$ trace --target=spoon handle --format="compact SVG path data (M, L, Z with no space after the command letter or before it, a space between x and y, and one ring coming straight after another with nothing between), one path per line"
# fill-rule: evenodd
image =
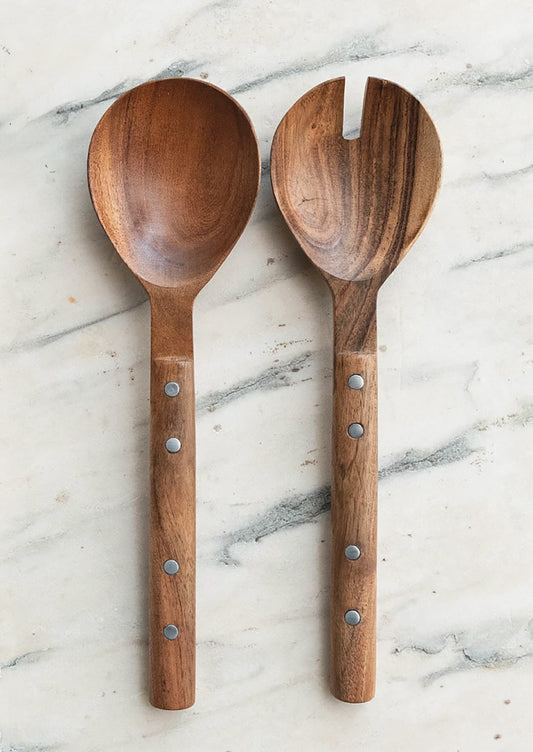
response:
M346 702L359 703L372 699L375 691L376 596L377 470L377 359L374 347L371 352L335 351L334 370L333 441L333 475L331 509L333 543L332 554L332 650L333 654L332 691L336 697Z
M153 337L151 372L151 434L150 443L151 465L150 624L150 698L153 706L164 709L184 709L194 704L195 682L195 417L194 372L192 355L186 358L155 357Z

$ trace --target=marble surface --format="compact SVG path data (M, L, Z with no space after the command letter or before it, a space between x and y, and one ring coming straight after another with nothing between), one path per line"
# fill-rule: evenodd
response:
M533 44L532 2L299 2L252 0L69 3L51 2L11 4L0 28L0 179L2 244L1 351L3 502L1 521L0 751L5 752L91 752L335 750L465 752L533 749L532 674L533 637L531 515L532 322ZM231 91L247 110L256 126L264 161L263 180L255 216L229 258L198 299L195 310L198 470L198 669L196 706L180 714L155 710L147 703L147 493L149 309L144 291L115 254L96 220L87 194L85 168L88 141L97 120L118 94L151 77L198 76ZM292 239L275 209L268 178L269 145L276 125L289 106L311 86L339 74L347 76L346 129L357 128L366 76L392 78L418 96L432 115L442 139L445 166L442 190L430 222L415 247L381 291L379 301L380 486L378 692L374 702L354 708L329 696L327 645L331 383L331 313L328 292Z

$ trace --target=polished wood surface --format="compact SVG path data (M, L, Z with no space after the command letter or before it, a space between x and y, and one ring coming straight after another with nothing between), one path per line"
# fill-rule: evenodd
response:
M375 401L377 390L377 372L376 353L336 351L334 359L334 385L333 422L335 433L333 444L332 505L331 517L332 535L331 637L333 646L334 670L331 677L333 693L342 699L361 701L373 697L375 688L376 592L377 483L377 411ZM356 627L345 623L344 614L351 609L356 609L362 619ZM356 440L350 437L347 427L356 421L364 427L364 434ZM360 374L365 382L363 388L357 390L349 388L348 381L352 374ZM357 560L349 560L344 553L349 545L357 546L361 554Z
M260 176L260 156L252 125L243 109L223 91L205 82L183 78L149 82L127 92L110 107L96 127L89 150L88 173L91 196L98 217L120 255L146 288L151 301L151 423L150 698L153 705L166 709L183 709L193 704L195 693L195 436L192 310L195 296L220 266L247 224L256 199ZM182 448L173 454L165 450L167 438L179 438ZM162 564L171 558L180 564L177 574L166 574ZM179 383L179 393L171 398L164 393L166 382ZM176 639L166 639L162 630L170 624L179 628Z
M283 118L274 136L271 158L271 173L274 195L288 225L304 251L323 274L332 291L334 311L334 367L332 525L333 542L331 631L332 643L332 692L346 702L364 702L372 699L375 689L377 456L376 300L379 287L401 260L419 234L428 218L440 184L441 150L435 127L421 104L411 94L390 81L372 78L367 81L360 136L349 141L343 137L344 78L327 81L305 94ZM350 627L343 615L351 609L358 611L361 621ZM351 423L362 424L364 432L360 438L352 438L347 431ZM363 376L363 388L351 389L347 383L351 374ZM344 553L347 545L357 546L362 554L355 560L348 559Z

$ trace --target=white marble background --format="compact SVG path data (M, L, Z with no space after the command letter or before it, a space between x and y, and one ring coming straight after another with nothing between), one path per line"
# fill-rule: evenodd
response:
M283 750L394 752L525 752L533 749L532 682L533 636L531 514L532 364L533 8L531 1L347 2L236 0L169 2L4 2L0 27L1 352L3 499L1 519L0 751L5 752L156 752L271 752ZM93 213L86 188L85 161L89 138L98 119L117 94L148 78L174 75L202 77L233 93L249 112L260 140L266 170L253 220L227 262L197 300L195 319L198 426L198 669L196 706L179 714L155 710L147 702L147 484L149 311L145 293L111 248ZM330 697L327 686L328 529L327 492L330 475L330 304L326 288L291 238L275 208L268 181L268 154L273 130L288 107L311 86L337 75L347 75L346 128L357 127L366 76L391 78L418 95L434 119L442 139L445 165L442 193L423 236L382 290L379 301L380 459L378 695L366 706L348 706Z

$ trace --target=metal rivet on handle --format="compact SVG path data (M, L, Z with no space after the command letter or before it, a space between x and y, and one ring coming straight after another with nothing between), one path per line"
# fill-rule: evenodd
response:
M169 438L166 442L165 446L169 453L176 453L180 451L181 447L181 443L179 439L175 438Z
M165 384L164 390L165 394L169 397L173 397L177 396L180 390L179 383L171 381Z
M363 435L364 431L363 426L358 423L354 423L348 426L348 433L350 437L355 439L359 438Z
M347 611L344 616L345 622L351 626L355 626L359 624L361 620L360 614L356 610L352 609Z
M361 375L357 374L352 374L348 380L348 385L351 389L358 390L362 388L364 384L364 380Z
M348 545L345 549L344 553L346 558L350 560L356 560L360 557L361 553L359 548L355 545Z
M170 624L170 625L165 626L163 630L164 637L170 640L175 640L178 636L179 631L177 627L174 625Z
M170 560L165 561L163 565L164 572L170 575L173 575L177 573L179 569L179 565L177 561L172 559L168 559Z

